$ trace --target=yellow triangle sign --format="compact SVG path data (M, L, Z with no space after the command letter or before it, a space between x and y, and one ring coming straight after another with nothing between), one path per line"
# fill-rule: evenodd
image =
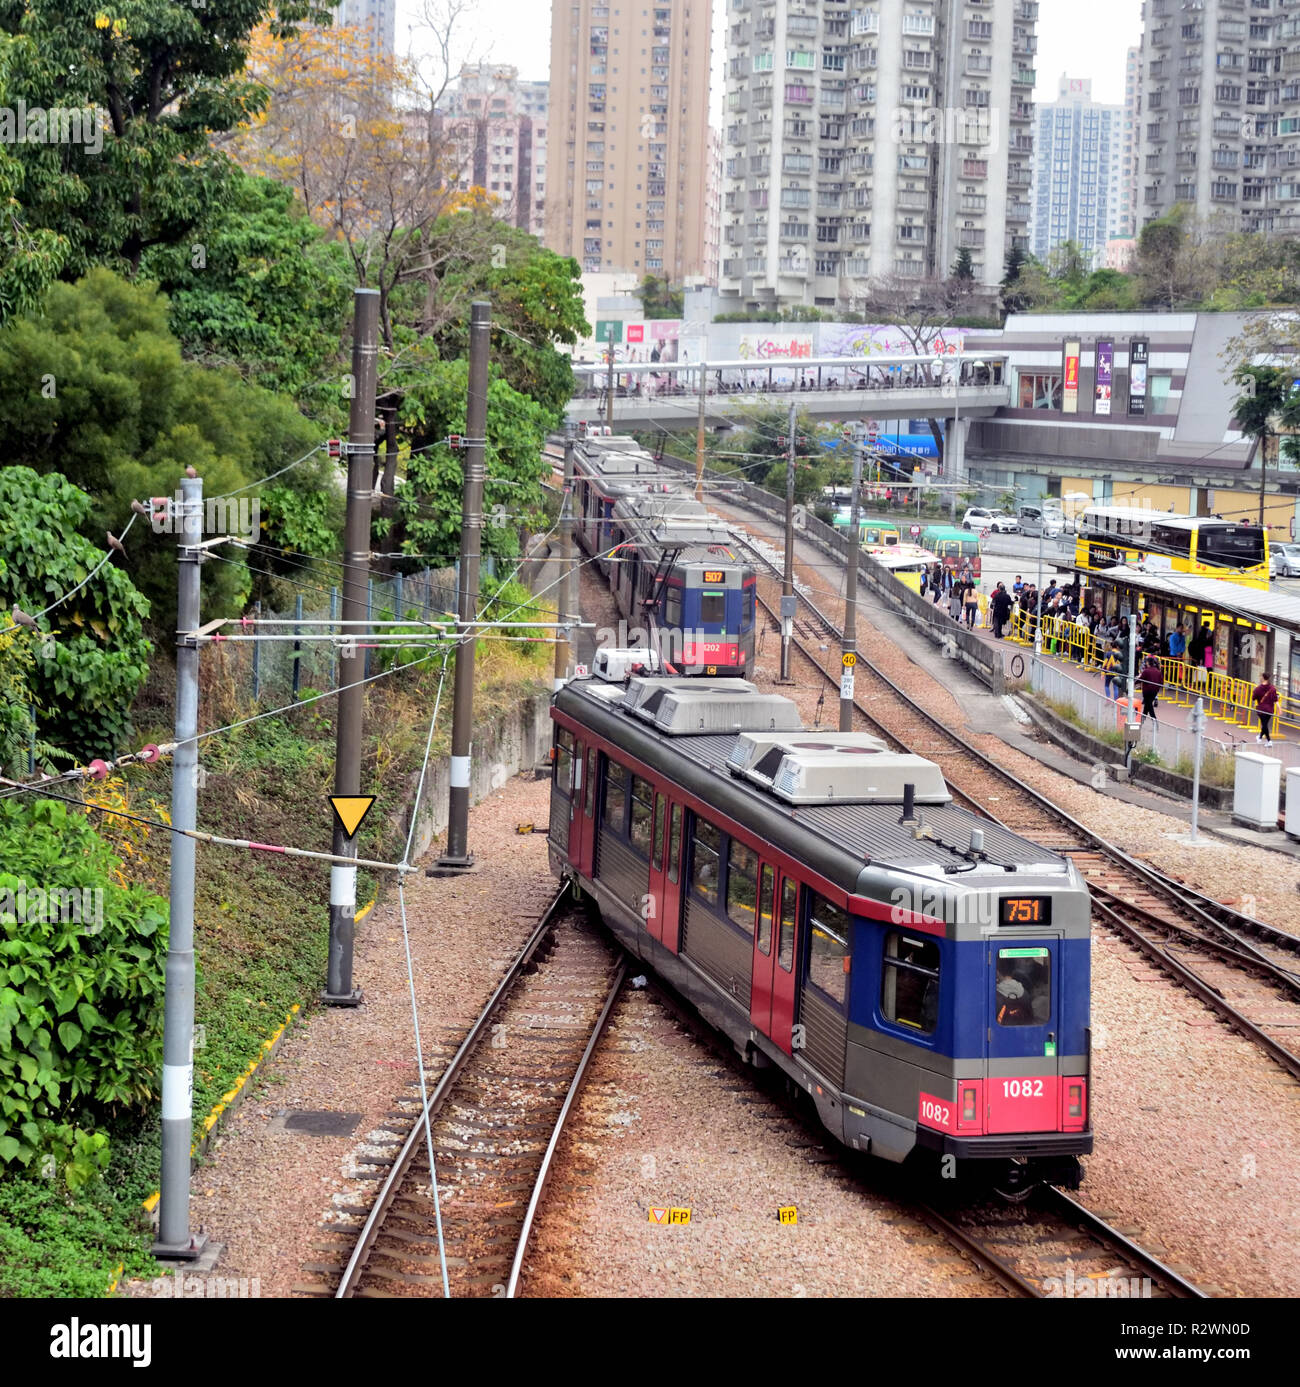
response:
M354 837L375 800L375 796L330 796L330 802L340 824L349 838Z

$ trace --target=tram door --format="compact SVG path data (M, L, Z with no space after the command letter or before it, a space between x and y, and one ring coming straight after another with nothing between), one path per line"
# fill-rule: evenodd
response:
M649 934L673 952L677 952L680 930L683 809L681 805L672 803L666 793L656 792L655 796L649 882L652 904L645 922Z
M751 1022L785 1052L791 1055L796 991L794 974L798 920L798 882L778 873L773 866L764 863L760 873L758 906L754 943L751 995Z
M594 747L584 748L580 742L575 750L574 767L575 782L570 804L570 860L581 876L591 879L593 867L594 829L594 811L598 753Z

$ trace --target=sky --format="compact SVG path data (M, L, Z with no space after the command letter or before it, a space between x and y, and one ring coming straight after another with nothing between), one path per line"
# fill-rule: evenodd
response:
M1037 28L1039 44L1035 101L1054 100L1060 75L1092 78L1094 100L1122 104L1126 48L1140 41L1140 0L1090 0L1085 4L1067 3L1063 0L1042 0ZM525 80L546 80L549 74L550 5L544 0L476 0L459 45L459 59L481 59L516 66ZM420 20L428 5L438 7L446 0L397 0L396 41L399 52L424 53L430 49L427 33L420 32ZM725 0L714 0L715 24L714 63L715 110L720 109L719 77L725 25Z

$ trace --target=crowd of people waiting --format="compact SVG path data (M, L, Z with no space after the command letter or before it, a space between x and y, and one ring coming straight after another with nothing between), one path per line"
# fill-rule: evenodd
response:
M1010 591L999 581L984 607L984 623L998 640L1021 617L1021 635L1034 642L1038 617L1044 618L1042 648L1047 654L1074 654L1085 666L1102 672L1105 695L1116 701L1123 696L1132 669L1136 692L1141 692L1143 716L1157 719L1158 699L1166 681L1161 660L1187 664L1192 672L1188 682L1193 689L1205 687L1215 662L1213 630L1208 623L1193 624L1190 639L1181 623L1163 636L1150 618L1131 626L1127 619L1106 615L1097 604L1084 606L1080 582L1059 586L1053 577L1042 591L1017 575ZM922 573L920 591L937 605L945 604L951 618L973 630L982 609L978 586L969 561L959 569L936 562ZM1252 691L1252 703L1261 720L1256 742L1271 743L1271 726L1279 694L1266 672Z

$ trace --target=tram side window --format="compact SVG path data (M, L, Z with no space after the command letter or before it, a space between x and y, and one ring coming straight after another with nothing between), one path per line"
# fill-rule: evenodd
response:
M666 590L664 605L664 620L666 626L676 629L682 627L682 589L675 586L669 586Z
M772 937L775 876L774 868L765 864L762 869L759 894L757 943L760 952L765 956L770 955Z
M701 592L701 623L707 625L724 625L726 617L726 591L711 591Z
M621 835L624 831L628 774L626 769L614 761L607 761L604 790L603 821L605 827Z
M657 871L661 869L663 862L663 850L665 833L666 799L661 795L657 795L655 802L654 834L652 860L652 866Z
M645 780L634 776L631 782L631 810L629 835L632 846L643 856L648 858L650 854L653 818L653 789Z
M567 797L572 794L574 740L572 735L567 729L559 728L556 734L554 770L554 786L557 791Z
M778 955L778 964L785 972L791 972L793 967L794 947L797 901L797 883L786 877L782 882L780 928Z
M1049 949L1044 948L1007 948L998 950L996 971L997 1019L1001 1027L1044 1025L1051 1017L1051 962Z
M886 1019L924 1034L932 1034L937 1027L938 1011L940 957L937 944L930 940L918 939L893 930L885 937L882 973L881 1011Z
M809 949L808 980L838 1005L843 1005L847 995L847 974L850 956L849 933L849 917L845 911L814 893L809 908Z
M743 589L742 618L742 631L748 631L754 626L756 613L756 590L754 585L750 584Z
M733 838L729 844L726 902L727 914L730 920L752 938L755 928L758 864L757 853Z
M671 809L669 844L669 880L674 883L678 883L679 875L682 809L680 805L674 804Z
M696 818L692 840L691 873L691 888L698 896L712 906L716 907L718 899L721 834L717 828Z

